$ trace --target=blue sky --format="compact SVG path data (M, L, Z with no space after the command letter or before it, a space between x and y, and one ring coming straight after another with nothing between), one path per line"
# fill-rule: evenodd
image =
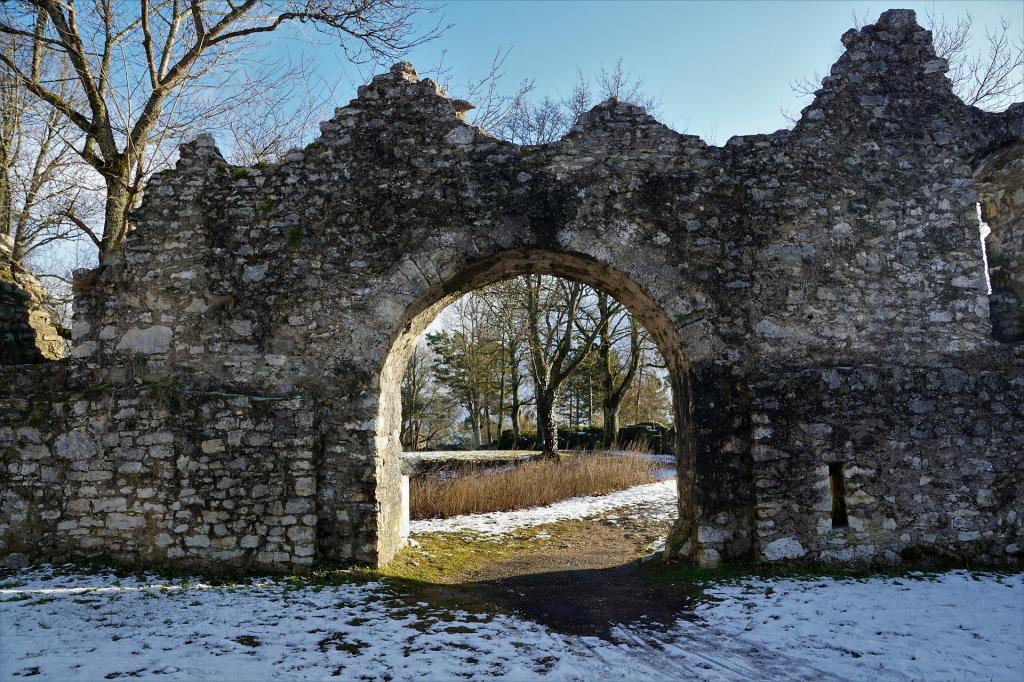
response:
M644 81L648 91L663 98L660 120L676 129L703 136L721 145L730 135L766 132L789 126L780 109L798 111L803 104L790 90L790 80L815 71L826 72L841 52L840 35L853 25L852 12L874 18L890 6L915 8L922 23L926 10L953 17L969 11L974 17L977 36L983 37L983 27L996 25L1002 15L1010 20L1017 36L1024 27L1024 3L1020 0L974 0L967 2L671 2L493 2L467 1L447 3L442 11L455 26L439 39L414 50L408 57L422 73L438 61L443 49L455 83L483 76L498 47L513 48L505 64L505 82L510 89L523 78L535 79L538 96L564 94L574 82L577 67L592 75L623 57L625 68ZM316 48L318 67L327 78L341 77L339 104L351 97L362 77L358 70L343 63L334 47L324 44Z

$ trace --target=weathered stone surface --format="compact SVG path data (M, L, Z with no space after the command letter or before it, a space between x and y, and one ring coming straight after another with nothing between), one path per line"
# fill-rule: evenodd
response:
M171 382L120 387L89 385L87 374L63 362L22 368L0 368L0 423L26 424L17 428L0 427L0 555L55 561L92 556L151 564L181 563L193 566L231 566L294 571L309 566L315 553L316 491L307 473L317 470L316 418L310 398L252 399L239 395L193 392ZM250 438L230 445L224 431L242 424ZM304 516L287 524L289 509L302 509ZM238 544L241 550L227 558L222 552ZM216 449L201 446L211 441L220 444Z
M992 562L1016 561L1024 529L1020 502L1024 496L1024 366L1000 371L939 367L881 365L822 369L796 369L766 373L748 386L751 408L771 431L763 440L764 444L789 456L754 466L755 508L754 546L764 559L780 558L780 544L797 538L808 556L832 560L863 558L894 562L925 547L947 555ZM848 526L833 527L827 463L843 463ZM812 428L801 422L812 419L818 423Z
M771 561L775 561L783 559L794 559L802 557L807 553L798 540L792 537L783 537L775 540L765 545L762 551L763 558Z
M30 272L10 260L11 247L10 236L0 233L0 365L27 364L62 358L65 354L65 338L69 335L68 331L57 325L46 306L50 298L44 287Z
M549 272L600 287L627 305L651 332L668 364L675 400L681 510L670 546L705 564L741 557L775 560L897 561L920 546L992 561L1016 561L1022 541L1019 515L1022 394L1021 308L1020 167L1024 106L987 114L956 99L929 37L909 10L893 10L842 37L845 50L792 131L732 138L721 148L668 129L638 108L612 99L592 109L565 138L549 145L520 148L465 124L464 107L404 62L374 80L322 127L322 137L275 167L230 168L208 135L183 146L177 167L152 178L122 255L76 277L75 361L60 371L104 385L95 398L70 389L46 403L30 372L12 373L0 438L21 489L46 490L46 499L18 493L0 513L10 552L27 537L47 552L108 551L135 558L306 566L314 559L385 562L402 541L399 382L414 341L440 309L467 290L516 274ZM37 520L64 495L74 505L89 489L100 499L127 498L128 510L101 513L151 516L144 529L113 529L83 513L63 530ZM217 409L158 408L159 384L169 381L241 394ZM58 436L78 429L100 444L89 468L64 471L51 461ZM979 197L992 228L992 305L986 291L976 205ZM849 524L832 528L829 471L841 463ZM263 403L253 396L295 395L272 408L290 415L284 426L260 429ZM74 486L70 493L42 483L43 471ZM53 410L31 422L29 411Z
M118 343L116 349L120 351L125 351L147 355L153 355L167 353L170 349L172 331L169 327L157 325L145 328L130 328L123 334Z
M985 155L975 169L975 178L982 217L992 229L985 241L991 290L990 307L994 337L1007 342L1024 342L1024 143L1018 140ZM1024 110L1024 106L1016 105L1017 110Z

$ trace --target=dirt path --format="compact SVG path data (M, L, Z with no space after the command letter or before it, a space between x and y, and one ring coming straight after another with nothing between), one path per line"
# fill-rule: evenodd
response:
M641 558L653 542L665 535L669 527L666 522L647 523L641 514L624 513L599 518L562 522L549 529L541 527L513 543L514 549L488 557L488 547L476 540L477 555L489 558L456 569L444 578L447 584L430 590L445 597L465 598L528 618L558 632L611 639L613 629L619 624L671 625L688 612L691 604L681 596L655 587L643 579ZM467 541L456 536L428 548L431 553L444 553L455 543Z

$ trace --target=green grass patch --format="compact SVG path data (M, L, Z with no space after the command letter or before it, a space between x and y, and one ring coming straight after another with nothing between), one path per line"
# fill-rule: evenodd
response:
M382 576L410 583L429 584L456 584L474 579L476 573L484 567L510 559L535 547L537 540L533 539L537 534L544 534L545 542L556 541L572 532L573 522L567 521L522 529L513 535L491 536L468 533L445 533L429 534L416 537L419 547L407 546L384 568L379 571Z

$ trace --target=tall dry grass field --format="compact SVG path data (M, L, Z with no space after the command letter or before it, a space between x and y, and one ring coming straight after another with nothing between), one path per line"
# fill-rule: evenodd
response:
M508 469L496 471L482 467L469 468L450 478L442 478L436 475L415 476L410 481L410 514L413 519L450 517L463 514L513 510L550 504L561 500L583 495L598 495L656 481L657 463L636 456L587 453L567 456L558 461L545 460L524 462Z

